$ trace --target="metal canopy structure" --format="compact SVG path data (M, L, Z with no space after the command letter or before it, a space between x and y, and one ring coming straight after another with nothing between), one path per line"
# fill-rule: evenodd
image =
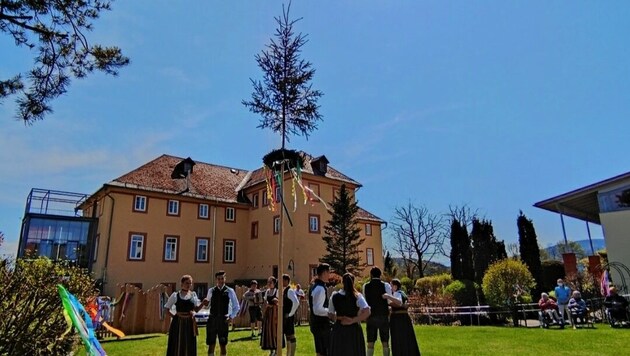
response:
M25 216L29 214L62 215L60 216L83 216L79 206L89 197L85 194L52 190L47 189L33 188L28 195L25 210Z
M566 193L533 204L536 207L584 221L601 225L600 216L599 218L600 210L598 199L598 192L616 187L619 184L624 181L630 180L630 171L616 176Z

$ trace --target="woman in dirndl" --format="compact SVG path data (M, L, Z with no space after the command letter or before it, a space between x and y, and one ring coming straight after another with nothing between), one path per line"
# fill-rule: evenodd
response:
M169 329L167 352L167 356L197 356L197 326L194 317L194 311L198 311L203 305L197 296L195 292L190 290L193 282L191 275L184 275L181 279L181 290L173 293L169 298L164 306L167 315L171 315L172 317ZM171 309L174 305L177 313L172 316Z
M366 356L366 347L361 322L368 318L370 314L370 308L365 299L354 287L354 275L347 273L342 277L343 289L332 294L329 305L329 317L335 321L330 334L330 344L328 352L328 356Z
M391 280L392 291L392 295L384 294L383 297L389 300L392 310L390 318L390 324L391 344L392 356L420 356L420 351L417 342L412 322L407 310L407 296L401 289L401 282L397 279Z
M263 314L262 333L260 343L261 348L264 350L269 350L271 355L276 355L277 343L278 304L278 296L277 279L272 276L267 279L267 288L265 295L266 306ZM283 348L284 346L284 339L283 341Z

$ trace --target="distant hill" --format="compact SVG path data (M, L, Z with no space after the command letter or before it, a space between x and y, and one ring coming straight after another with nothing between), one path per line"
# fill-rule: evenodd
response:
M425 275L427 276L445 273L450 273L450 267L447 266L438 262L429 262L427 267L425 271ZM404 268L404 263L402 258L398 257L393 257L394 263L398 268L399 272L404 274L405 269Z
M550 246L544 249L548 253L551 258L556 259L560 259L562 258L561 254L558 250L557 246ZM588 239L583 240L574 241L581 246L584 251L586 255L591 255L591 250L590 243ZM594 251L596 252L602 249L606 248L604 239L592 239Z

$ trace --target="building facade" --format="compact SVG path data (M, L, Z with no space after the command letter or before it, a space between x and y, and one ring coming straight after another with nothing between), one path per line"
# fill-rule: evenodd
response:
M118 284L131 283L145 289L161 284L177 287L182 274L193 275L196 290L202 294L212 286L214 271L225 270L229 282L262 279L278 274L280 218L279 203L269 201L263 169L250 171L196 162L187 179L172 179L172 173L175 167L183 162L182 158L163 155L154 160L104 185L86 200L82 207L86 216L95 216L98 220L98 229L95 237L92 270L101 283L105 294L114 295ZM286 265L280 270L291 275L297 283L308 284L313 274L313 270L324 253L323 228L331 215L316 195L326 202L330 202L343 183L353 197L360 184L329 166L325 156L315 158L304 153L305 166L302 173L302 182L316 194L306 197L306 205L301 191L293 193L293 181L287 176L284 186L284 195L292 225L284 218L284 260ZM383 264L381 228L384 221L361 208L357 216L365 241L362 246L362 260L366 273L370 266Z

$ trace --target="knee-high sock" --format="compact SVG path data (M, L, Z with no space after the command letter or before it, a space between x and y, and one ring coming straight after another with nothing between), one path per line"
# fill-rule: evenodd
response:
M383 356L388 356L390 355L390 351L389 347L383 347Z
M372 348L367 348L367 356L373 356L374 354L374 349Z

